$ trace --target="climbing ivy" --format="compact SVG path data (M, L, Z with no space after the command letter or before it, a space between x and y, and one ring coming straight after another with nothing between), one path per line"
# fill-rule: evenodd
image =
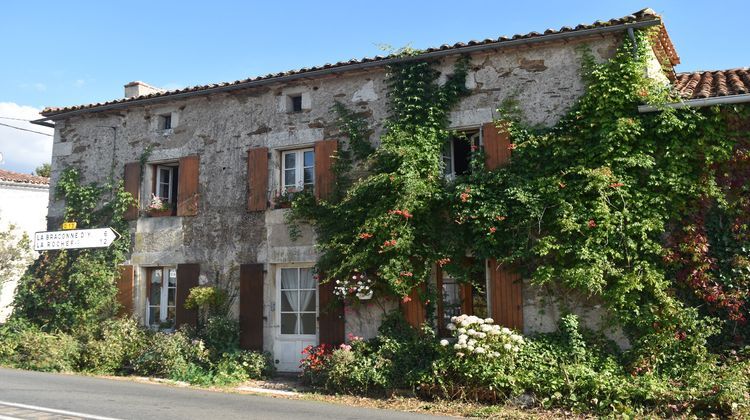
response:
M387 75L391 113L385 124L380 147L369 158L369 176L353 183L340 199L317 203L311 197L293 203L295 217L311 220L317 228L322 256L318 265L325 281L336 281L346 289L364 277L379 289L405 298L415 285L426 282L433 264L445 265L446 270L463 271L467 253L475 256L475 262L490 257L519 270L536 285L552 285L601 299L634 343L632 366L634 373L683 366L706 356L705 340L716 332L717 322L685 295L721 303L716 309L731 314L722 321L743 322L737 310L748 294L747 186L741 182L748 172L747 148L727 132L729 117L738 117L733 109L662 108L658 113L638 114L637 105L647 103L658 105L679 100L668 88L645 76L649 32L638 32L635 46L626 38L613 58L601 64L582 49L582 76L587 89L574 107L552 128L530 127L512 99L501 104L498 126L510 132L513 157L510 165L491 171L485 170L483 150L473 151L470 173L447 183L442 176L441 147L449 136L447 112L463 96L467 60L461 59L443 87L436 83L438 74L429 61L411 61L390 66ZM693 250L717 249L701 262ZM709 276L703 281L695 281L696 270ZM699 232L698 242L689 241ZM732 244L716 246L721 240ZM721 211L723 216L706 216Z
M442 85L437 84L440 74L429 61L411 61L388 66L387 80L391 113L385 124L379 148L374 153L364 146L365 125L342 106L337 106L342 128L348 134L349 144L356 160L366 159L367 176L353 182L346 192L329 201L317 202L310 195L294 200L293 213L296 220L312 220L318 231L318 243L323 255L317 265L325 281L336 281L343 291L353 276L376 279L376 288L388 293L406 297L417 284L423 283L428 279L432 265L439 256L437 244L442 240L442 218L434 216L444 211L442 197L444 182L442 174L441 148L447 136L448 112L466 92L467 58L456 61L453 72ZM346 148L341 147L334 170L340 180L349 164ZM417 54L416 50L401 51L404 56Z
M94 184L81 185L79 171L69 168L61 175L56 187L56 198L65 200L65 220L76 222L79 229L110 227L124 235L107 248L51 251L44 251L28 269L19 282L14 302L13 318L24 319L47 331L76 331L80 333L94 327L101 321L114 315L117 311L115 279L119 275L118 266L124 262L130 247L129 225L123 218L124 213L134 201L132 195L124 190L121 182L112 182L102 186Z

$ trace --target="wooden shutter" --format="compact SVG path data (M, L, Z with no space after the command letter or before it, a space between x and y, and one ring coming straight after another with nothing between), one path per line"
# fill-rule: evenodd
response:
M194 216L198 214L199 194L199 155L185 156L179 160L178 193L177 212L177 216Z
M256 148L248 150L247 175L248 194L247 203L247 211L263 211L267 209L268 171L268 149L264 147L260 148Z
M119 276L116 281L117 291L117 302L119 303L120 307L118 311L118 316L131 316L133 313L134 270L132 265L122 265L119 267L120 271Z
M487 170L492 170L505 165L509 163L511 155L510 144L510 139L509 132L505 129L503 125L499 128L492 122L483 125L482 134Z
M522 283L520 275L514 270L498 265L496 260L492 259L488 261L488 268L490 275L490 299L491 315L494 319L496 323L507 327L523 331L523 318Z
M243 349L248 350L263 351L263 301L264 265L257 263L255 264L241 264L240 269L239 300L240 346Z
M186 325L197 326L197 310L193 309L187 309L184 305L191 289L199 285L199 280L200 268L199 264L178 264L177 269L176 296L176 318L175 327L178 328L182 325Z
M134 220L138 218L140 197L141 167L140 162L133 162L125 164L124 175L124 187L125 191L131 194L136 201L129 207L124 214L124 220Z
M424 302L422 302L420 295L420 291L424 290L424 284L414 288L409 295L410 300L406 302L401 301L400 307L406 321L413 327L418 328L426 321L426 310Z
M324 200L330 198L333 192L335 181L333 171L334 156L337 149L337 140L323 140L315 143L314 149L315 157L315 184L314 188L316 198Z
M343 302L336 298L334 291L334 283L331 281L323 283L319 283L318 289L319 297L319 316L318 320L319 328L319 342L336 346L344 342L345 338L345 323Z

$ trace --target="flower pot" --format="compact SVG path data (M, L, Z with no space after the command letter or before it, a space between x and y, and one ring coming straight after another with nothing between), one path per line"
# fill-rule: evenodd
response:
M374 291L370 290L367 292L360 292L355 295L361 300L368 300L372 298L373 296L373 292Z
M150 217L158 217L171 216L172 214L172 210L170 209L165 209L161 210L148 210L146 214Z

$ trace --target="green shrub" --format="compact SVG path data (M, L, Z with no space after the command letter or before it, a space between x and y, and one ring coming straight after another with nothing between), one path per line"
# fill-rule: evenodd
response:
M197 334L199 338L203 340L213 359L219 359L223 354L235 352L239 350L239 323L224 316L213 316L208 318L204 326Z
M133 371L139 375L172 378L179 377L185 373L190 365L208 366L208 353L202 341L198 340L191 340L184 332L178 331L173 333L167 333L159 332L152 335L142 353L138 355L133 362Z
M331 392L353 394L365 394L378 393L390 388L389 373L392 365L390 361L385 359L371 349L369 344L361 340L353 340L350 346L345 344L336 349L331 353L327 364L328 368L324 388Z
M247 351L238 351L233 353L224 354L221 358L215 365L213 370L214 374L213 383L219 385L230 385L246 381L250 379L260 379L272 376L275 368L274 368L272 359L268 353L263 353Z
M3 341L9 340L10 344L3 345L4 358L10 365L25 369L43 371L72 371L76 369L79 355L79 343L71 336L64 333L47 333L33 327L28 327L14 331L4 337Z
M83 345L81 360L81 366L82 370L103 374L114 374L132 371L134 360L146 351L146 347L150 342L149 337L150 331L138 325L134 319L113 319L105 322L100 331L98 337L94 337Z

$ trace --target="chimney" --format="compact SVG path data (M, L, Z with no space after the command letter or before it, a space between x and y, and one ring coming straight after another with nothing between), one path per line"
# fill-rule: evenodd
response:
M141 96L150 94L155 93L160 93L165 91L165 90L150 85L140 81L134 81L124 85L124 94L125 98L129 98Z

